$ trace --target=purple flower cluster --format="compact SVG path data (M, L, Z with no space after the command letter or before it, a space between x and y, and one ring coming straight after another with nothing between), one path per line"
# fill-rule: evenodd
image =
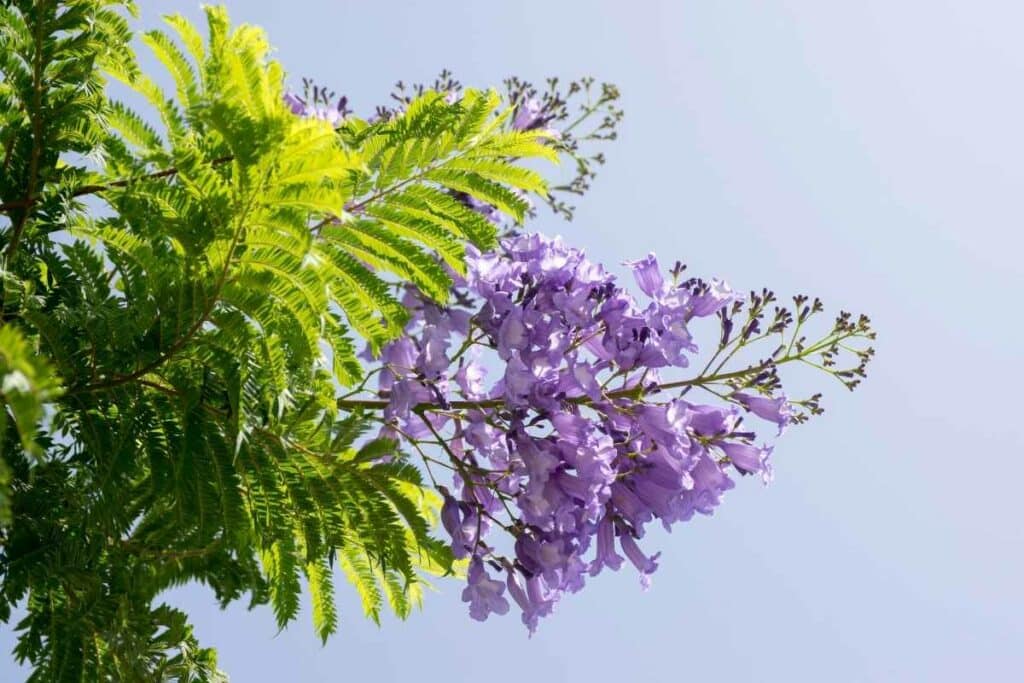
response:
M323 119L336 127L351 111L347 109L348 99L343 96L333 101L333 93L329 94L319 88L313 87L311 96L303 97L291 92L284 94L284 100L293 113L301 117Z
M509 238L493 253L469 252L467 276L458 283L460 298L468 307L439 308L410 291L405 302L414 314L406 335L382 349L379 394L387 398L384 433L406 439L420 451L431 474L440 466L452 470L455 494L443 487L442 521L456 558L469 558L468 584L462 595L474 620L507 612L511 596L531 632L566 592L575 592L606 567L616 571L626 559L637 569L644 587L659 564L636 543L655 519L667 528L698 513L710 514L733 483L732 472L770 477L770 447L758 444L742 423L745 411L785 428L792 411L785 397L733 392L719 406L694 403L667 390L687 383L671 381L671 373L686 367L697 348L689 328L692 320L720 314L741 298L723 282L666 278L653 255L629 264L644 298L638 301L617 283L615 277L560 240L531 234ZM442 449L445 457L427 455L422 446ZM490 532L498 528L508 532L492 542Z
M526 97L516 105L511 127L516 130L524 131L542 129L546 131L551 138L561 138L561 133L549 125L557 117L557 110L550 105L556 104L552 102L546 103L536 97Z

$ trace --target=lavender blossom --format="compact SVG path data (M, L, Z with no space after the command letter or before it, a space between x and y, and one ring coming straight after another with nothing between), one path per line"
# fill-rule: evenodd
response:
M494 253L467 249L467 271L457 298L469 308L441 308L412 292L406 297L412 316L406 336L381 349L379 389L387 401L383 434L393 430L415 439L441 435L451 467L456 471L454 494L443 488L442 523L456 558L470 558L469 580L463 595L475 620L508 610L501 590L506 587L531 633L565 593L575 592L604 569L618 570L624 563L620 549L648 587L660 554L646 554L639 545L649 523L658 522L668 529L699 514L711 515L733 483L730 472L771 478L771 446L755 446L755 433L745 430L740 407L783 428L802 417L779 390L774 368L779 355L745 373L725 373L726 403L697 403L688 395L665 395L665 388L689 385L666 379L688 366L699 349L687 326L694 318L719 316L723 331L720 352L753 337L768 295L740 296L720 280L678 282L679 266L667 280L653 255L628 263L643 297L637 300L612 275L557 238L528 234L507 238ZM508 520L499 524L515 538L508 558L485 540L500 515ZM733 316L746 304L752 311L741 335L728 342ZM503 367L489 383L477 351L488 351ZM842 319L835 335L868 336L866 330ZM486 576L487 563L507 573L503 584Z
M732 393L732 398L742 405L748 410L764 420L777 424L779 436L783 433L791 421L794 413L793 408L784 395L772 398L748 394L741 392Z
M505 585L498 581L491 579L487 574L482 561L479 557L474 557L470 564L467 576L467 585L462 594L462 600L469 603L469 613L472 618L479 621L485 621L490 613L505 615L509 609L509 603L503 596Z

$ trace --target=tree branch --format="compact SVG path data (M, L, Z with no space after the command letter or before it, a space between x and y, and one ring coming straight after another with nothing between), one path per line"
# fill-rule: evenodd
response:
M27 193L30 197L35 194L38 182L39 162L43 147L42 95L44 63L42 57L42 41L43 15L38 18L35 25L35 52L33 62L33 110L30 116L32 129L32 146L30 154L28 173ZM9 260L16 252L33 203L29 203L22 207L22 212L13 223L9 240L4 256Z
M173 343L170 348L154 360L137 370L125 375L117 375L110 379L97 383L91 384L69 393L76 394L103 390L122 385L140 378L168 361L187 344L207 321L220 298L220 294L227 279L235 249L241 236L248 213L248 208L239 218L238 226L235 230L225 258L225 262L208 302L200 318L193 323L184 334Z
M681 387L708 384L751 375L761 372L773 366L801 359L801 355L771 361L767 361L741 370L708 376L701 376L687 380L665 383L646 388L639 386L607 392L603 396L609 400L628 398L639 399L642 395ZM373 410L382 410L390 404L386 399L340 399L336 402L339 408L349 411L358 409ZM456 400L447 402L447 408L464 409L483 409L500 407L506 404L505 399L487 399L478 401L466 400ZM567 403L585 406L593 405L594 401L586 396L565 399ZM430 411L438 406L432 403L422 403L410 408L412 412Z
M99 193L116 188L125 187L141 181L171 177L180 171L175 167L166 169L135 177L121 179L104 184L85 185L74 190L70 196L77 197ZM32 207L40 197L30 192L27 198L0 204L0 211L8 211L14 209ZM230 154L213 160L210 165L217 166L233 161L234 157Z
M694 378L654 385L646 388L639 384L633 387L615 390L603 394L605 400L626 399L638 399L645 395L672 389L695 386L700 386L750 376L780 365L796 361L803 361L808 357L835 343L853 335L848 333L836 336L831 335L826 339L795 354L785 356L776 360L767 360L740 370L709 375L700 375ZM343 399L337 400L337 406L345 411L362 410L383 410L391 403L386 399ZM447 402L445 409L451 408L464 410L497 408L506 405L505 399L486 399L478 401L466 400L456 400ZM565 399L566 403L590 407L595 401L586 396ZM439 407L433 403L420 403L410 408L412 412L434 411Z

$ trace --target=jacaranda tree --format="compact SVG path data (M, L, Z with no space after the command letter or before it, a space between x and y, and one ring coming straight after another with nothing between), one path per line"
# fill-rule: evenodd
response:
M338 628L334 579L346 577L375 621L386 604L402 618L419 602L426 577L452 575L466 580L463 597L476 620L517 605L530 631L564 594L628 557L646 584L657 560L636 542L656 519L667 527L713 509L738 475L770 476L770 446L755 438L755 417L779 432L820 412L819 397L786 398L779 377L783 366L815 366L853 389L871 356L869 321L844 313L813 335L822 304L799 295L785 307L766 289L741 296L721 281L686 277L681 263L664 273L653 255L630 262L640 299L581 251L522 227L548 205L555 215L572 216L566 196L583 194L603 157L592 148L616 136L618 92L589 80L539 90L513 78L499 91L464 89L446 73L431 87L398 88L391 103L360 119L335 95L312 83L291 92L261 29L230 26L224 10L208 7L206 36L178 15L140 38L168 70L171 94L138 69L127 22L133 6L108 0L5 0L0 11L0 167L2 318L0 341L0 620L19 619L16 658L33 666L32 680L212 680L220 678L215 653L196 642L184 613L159 601L167 587L202 581L223 605L241 599L269 605L282 628L296 616L305 583L316 631L324 640ZM110 77L134 91L151 109L138 113L109 95ZM701 360L689 323L702 317L716 329ZM563 183L545 169L561 159L571 171Z

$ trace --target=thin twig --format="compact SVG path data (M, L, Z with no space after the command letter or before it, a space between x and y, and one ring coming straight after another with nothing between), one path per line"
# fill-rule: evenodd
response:
M77 188L71 194L71 198L104 192L111 189L125 187L135 183L147 180L166 178L177 175L180 171L176 166L140 176L122 179L103 184L95 184L87 185ZM6 211L14 209L31 207L39 200L40 196L31 192L27 198L0 204L0 211ZM231 154L213 160L210 165L217 166L230 162L235 158Z

